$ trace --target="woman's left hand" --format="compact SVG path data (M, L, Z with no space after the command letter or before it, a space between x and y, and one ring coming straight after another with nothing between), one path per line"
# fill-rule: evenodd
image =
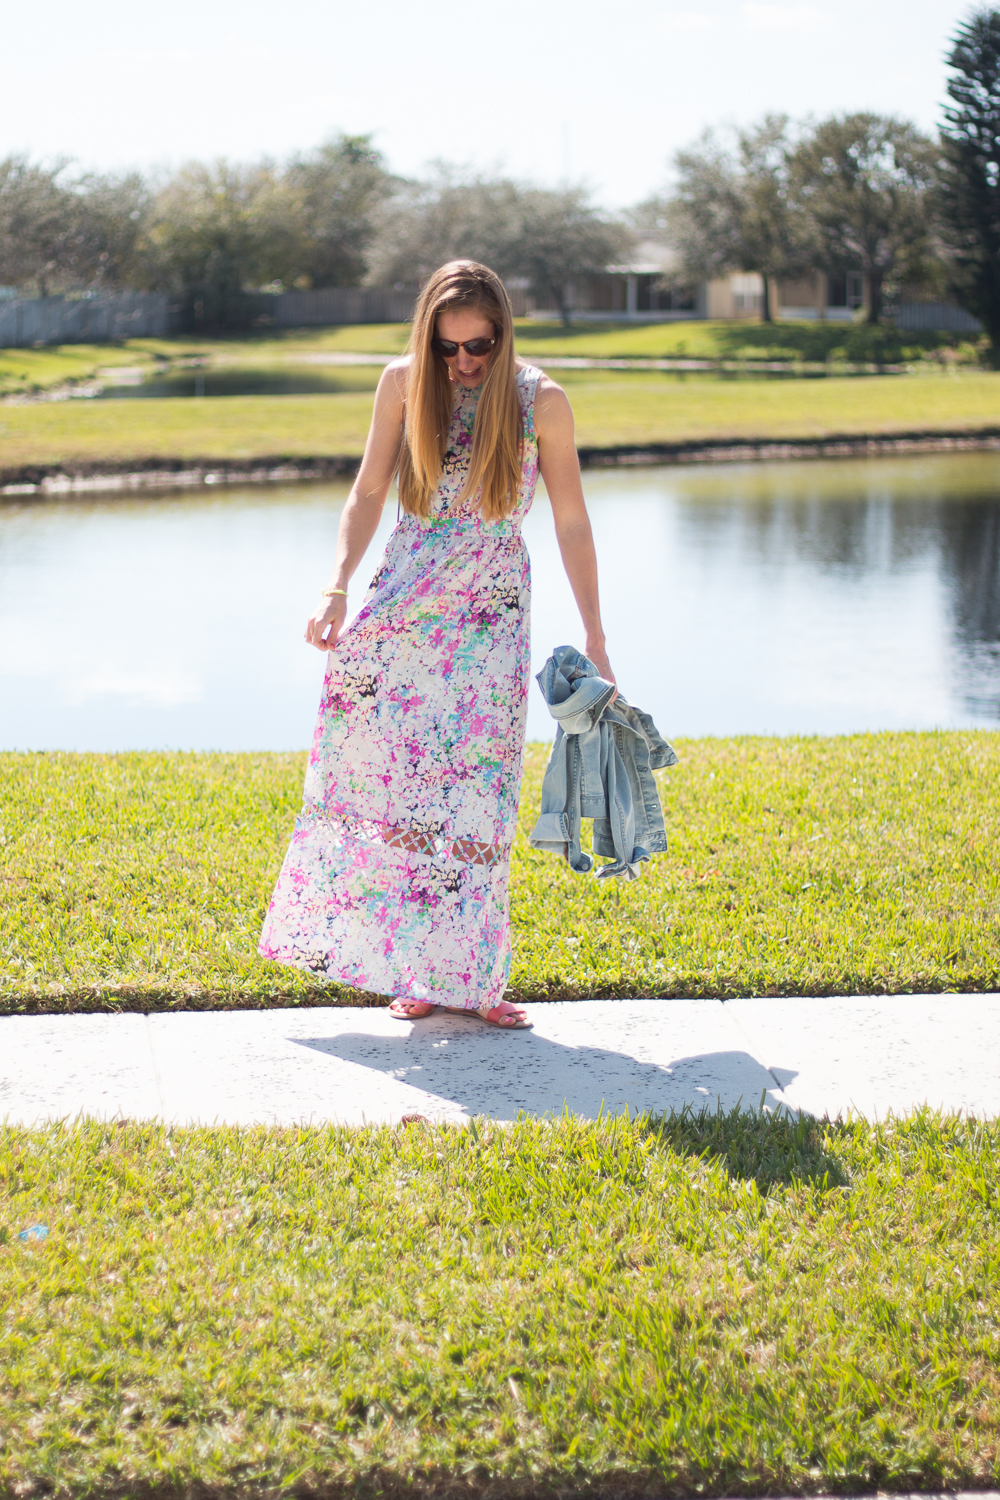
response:
M339 592L324 600L306 624L305 641L323 651L333 650L336 644L346 619L347 609L347 597Z
M598 669L600 676L611 683L616 684L616 678L611 666L604 645L598 646L588 644L585 650L585 654L588 658Z

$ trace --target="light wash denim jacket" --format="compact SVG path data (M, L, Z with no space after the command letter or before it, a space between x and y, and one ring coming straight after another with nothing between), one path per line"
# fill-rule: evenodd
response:
M580 651L563 645L550 657L536 679L558 728L543 782L541 813L530 836L531 846L564 856L576 873L589 873L595 861L580 849L581 818L593 817L593 851L615 861L596 870L599 877L637 878L639 863L667 850L664 819L652 770L676 765L677 755L660 735L649 716L627 702Z

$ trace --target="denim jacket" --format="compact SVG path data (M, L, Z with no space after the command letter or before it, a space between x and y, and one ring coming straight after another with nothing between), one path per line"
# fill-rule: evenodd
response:
M550 657L536 679L558 728L543 783L541 813L530 836L531 846L563 855L576 873L589 873L595 861L580 848L581 818L593 817L593 851L615 861L598 869L598 877L619 876L636 879L639 863L667 850L664 819L652 770L676 765L676 754L660 735L649 716L628 703L581 652L570 646L561 646Z

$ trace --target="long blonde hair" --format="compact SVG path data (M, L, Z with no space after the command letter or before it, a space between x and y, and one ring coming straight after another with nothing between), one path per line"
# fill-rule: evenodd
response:
M485 520L500 520L510 513L516 503L522 475L523 417L517 390L511 303L500 278L486 266L466 259L445 264L430 277L417 302L408 349L410 356L405 389L405 428L398 469L398 486L401 505L408 514L426 517L440 478L451 423L453 386L444 359L433 347L438 314L461 308L473 309L492 322L496 338L478 400L469 468L462 496L474 495L481 488L479 507Z

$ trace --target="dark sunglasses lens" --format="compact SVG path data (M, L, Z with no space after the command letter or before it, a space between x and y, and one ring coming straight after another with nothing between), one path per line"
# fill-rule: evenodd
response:
M490 351L495 342L494 338L480 338L462 343L435 338L433 342L435 349L445 358L455 357L463 346L472 357L478 357Z

